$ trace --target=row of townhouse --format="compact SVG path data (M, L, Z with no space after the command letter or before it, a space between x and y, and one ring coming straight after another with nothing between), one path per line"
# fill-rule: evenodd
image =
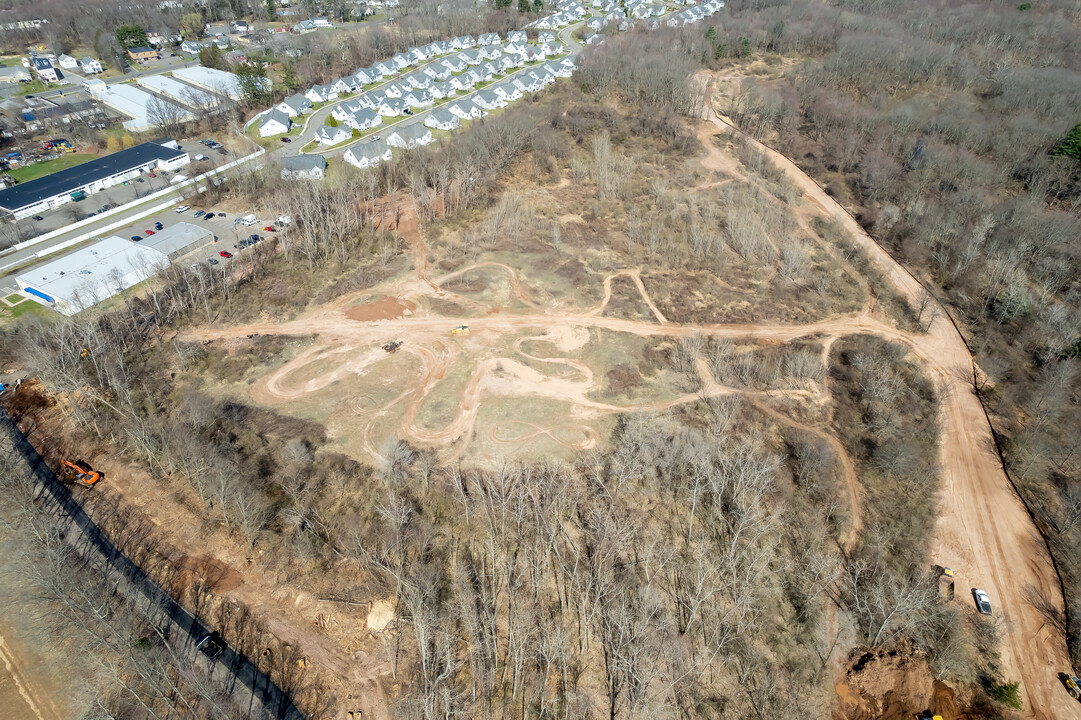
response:
M715 14L724 7L724 0L706 0L700 4L690 7L675 13L666 20L666 24L671 27L677 27L695 23L705 18Z
M557 12L534 21L526 26L541 29L554 30L570 25L583 19L589 14L585 6L576 0L559 0L556 4Z
M469 92L479 83L492 81L523 65L521 58L512 61L508 56L506 63L485 63L443 83L424 83L424 76L413 77L407 76L400 80L337 105L331 113L339 127L323 127L317 133L316 138L321 144L335 145L347 139L351 133L342 134L344 127L363 132L381 125L384 118L394 118L423 110L434 105L436 100L452 98L460 92ZM556 77L570 77L574 69L574 63L569 57L559 61L552 61L509 79L478 94L474 100L482 112L503 105L490 103L488 91L494 92L500 97L514 96L509 101L517 100L523 93L539 91ZM478 117L472 109L466 113L461 105L462 112L452 113L463 119ZM413 79L423 86L411 87L406 83L406 79ZM458 104L452 103L444 109L449 111ZM437 125L434 129L454 129Z
M478 119L523 97L524 93L539 91L559 77L570 77L574 68L573 61L568 58L558 62L552 61L511 78L507 78L469 97L451 101L430 113L423 123L418 121L396 125L386 138L356 145L344 153L345 161L361 169L372 167L391 159L393 148L412 149L435 142L431 130L451 131L458 128L462 120ZM381 122L380 117L361 111L359 119L377 124Z

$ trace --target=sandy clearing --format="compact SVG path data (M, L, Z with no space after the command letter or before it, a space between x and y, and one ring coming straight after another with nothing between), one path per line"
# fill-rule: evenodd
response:
M431 281L428 276L427 250L415 216L399 212L397 228L414 250L417 279L397 287L401 303L426 294L453 300L465 308L483 305L440 289L439 284L474 268L489 266L508 272L515 296L528 307L528 312L457 318L423 314L362 323L344 316L341 299L289 323L252 323L241 327L195 330L184 335L197 340L239 337L252 332L303 336L318 335L316 347L277 370L278 384L268 378L263 387L291 393L279 380L319 357L319 350L338 343L356 353L394 336L423 359L418 380L372 414L363 432L364 449L378 458L371 435L375 422L405 401L404 436L434 444L454 444L459 455L468 443L484 392L515 397L534 395L572 404L582 414L657 410L714 395L749 393L717 384L702 363L698 368L704 390L661 403L619 406L589 400L596 383L591 371L587 380L551 377L510 357L477 360L454 420L442 429L417 428L415 410L445 374L448 354L439 348L454 325L469 322L473 336L484 335L489 342L557 326L559 331L542 337L566 353L566 338L576 339L596 328L648 337L687 337L695 335L789 341L817 334L823 340L825 360L834 339L863 332L905 344L920 358L941 392L943 489L932 560L955 568L962 597L968 584L986 588L1003 620L1002 657L1006 680L1020 679L1027 718L1081 717L1081 708L1058 683L1057 672L1070 668L1063 635L1051 631L1030 598L1041 597L1053 613L1064 614L1058 582L1042 542L1004 472L994 446L990 426L974 391L972 359L957 329L945 318L935 322L927 334L905 333L871 313L873 288L833 248L825 247L869 292L864 310L798 326L748 324L678 325L669 323L652 302L637 270L624 269L605 279L605 294L600 307L580 312L543 309L530 301L514 269L500 263L480 263ZM915 306L922 291L921 284L865 234L852 217L788 159L746 137L783 169L807 200L797 219L812 238L806 215L813 210L832 218L848 231L889 283ZM656 323L604 317L602 313L611 296L611 280L629 275L653 313ZM734 159L717 149L702 162L709 169L747 181ZM859 523L858 490L850 460L840 451L856 527ZM710 149L717 130L739 133L721 118L714 116L702 132ZM519 357L576 367L569 358L540 358L521 352L520 341L515 346ZM503 434L492 428L489 436L500 442L526 442L525 435ZM532 425L530 432L552 437L566 426L558 424L548 427ZM758 402L763 411L791 425L794 421Z

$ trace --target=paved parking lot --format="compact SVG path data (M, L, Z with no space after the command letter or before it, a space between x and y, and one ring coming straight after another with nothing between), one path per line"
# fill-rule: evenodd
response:
M213 232L217 240L213 245L204 248L184 258L178 259L176 263L206 263L212 257L220 262L227 262L219 254L222 250L234 254L242 251L237 248L241 240L255 234L266 237L269 233L263 231L264 226L272 225L274 218L264 218L260 216L256 224L251 226L244 226L233 222L243 215L227 212L223 218L214 207L202 205L193 205L190 209L182 213L178 213L173 209L151 216L111 233L130 240L134 236L147 237L146 231L154 229L156 223L160 222L165 228L180 222L185 222L205 228ZM208 210L215 213L215 217L209 220L194 217L198 210Z

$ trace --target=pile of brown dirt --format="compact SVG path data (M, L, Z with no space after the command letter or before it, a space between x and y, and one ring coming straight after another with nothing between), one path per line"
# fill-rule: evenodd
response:
M354 306L347 309L345 313L350 319L365 322L400 318L407 314L411 314L416 308L416 304L410 301L384 295L374 301Z
M833 714L834 720L904 720L938 714L945 720L967 720L981 716L962 706L955 691L944 683L932 677L926 657L922 652L911 646L904 646L898 649L873 651L857 657L841 682L836 685L838 704Z

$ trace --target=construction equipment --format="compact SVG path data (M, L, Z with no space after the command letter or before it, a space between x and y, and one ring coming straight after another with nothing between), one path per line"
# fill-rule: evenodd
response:
M944 566L940 568L939 579L939 595L941 599L948 601L953 599L954 595L954 570Z
M469 332L469 324L463 324L456 327L452 330L452 334L463 334Z
M1076 699L1081 700L1081 679L1074 676L1068 676L1064 683L1070 695Z
M388 353L396 353L403 343L400 340L382 345L382 349Z
M78 460L74 462L62 459L61 466L70 470L73 481L81 485L88 487L92 487L104 477L103 473L93 470L89 464L82 460Z

